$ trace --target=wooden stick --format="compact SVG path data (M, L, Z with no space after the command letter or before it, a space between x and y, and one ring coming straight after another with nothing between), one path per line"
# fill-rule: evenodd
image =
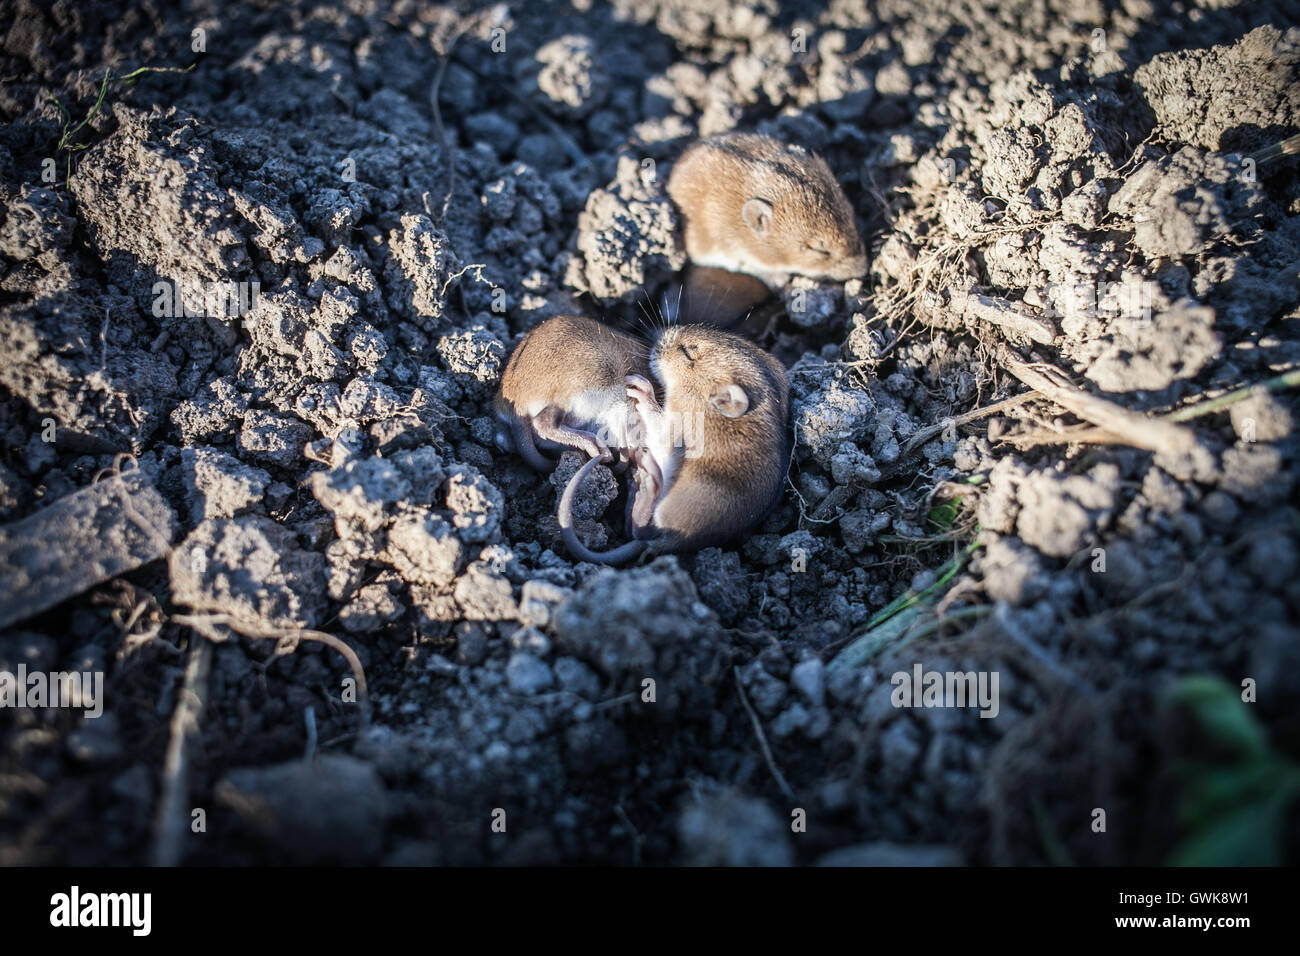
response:
M744 689L742 679L738 668L733 666L733 673L740 698L751 720L762 752L771 774L786 798L792 802L796 799L787 781L776 764L758 716L749 701Z
M1179 423L1222 411L1248 398L1273 391L1300 386L1300 370L1295 370L1255 384L1238 389L1215 398L1201 401L1161 416L1156 420L1173 423ZM1122 437L1103 428L1087 427L1066 428L1058 432L1038 431L1021 436L1012 436L1005 439L1014 444L1028 446L1041 444L1082 443L1104 444L1123 441Z
M1006 369L1031 388L1077 415L1115 435L1117 439L1132 446L1174 456L1184 455L1196 450L1198 443L1195 433L1190 429L1175 423L1130 411L1105 399L1076 388L1060 370L1048 365L1029 366L1016 359L1008 350L1002 349L998 360Z
M163 790L155 823L154 866L173 867L182 862L184 837L187 828L188 776L189 761L186 742L197 735L199 718L203 710L211 653L211 643L206 639L194 641L191 646L182 688L172 716L169 741L163 768Z
M907 455L945 430L1019 406L1037 397L1034 392L1030 392L1012 397L981 408L977 408L957 416L952 417L918 430L907 442L902 449L902 455Z

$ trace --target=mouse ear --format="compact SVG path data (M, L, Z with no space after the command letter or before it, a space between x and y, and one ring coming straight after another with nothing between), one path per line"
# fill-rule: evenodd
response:
M749 407L749 399L745 391L738 385L733 383L721 388L710 397L710 403L719 413L728 418L737 418L745 414Z
M772 204L765 200L758 198L752 198L746 202L742 208L742 219L747 225L760 235L765 235L770 228L774 212Z

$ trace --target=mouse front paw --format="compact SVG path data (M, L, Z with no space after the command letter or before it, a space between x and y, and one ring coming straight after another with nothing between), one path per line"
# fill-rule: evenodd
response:
M639 406L644 405L651 410L658 409L658 404L655 395L653 384L647 379L640 375L633 374L625 377L626 393L629 399Z

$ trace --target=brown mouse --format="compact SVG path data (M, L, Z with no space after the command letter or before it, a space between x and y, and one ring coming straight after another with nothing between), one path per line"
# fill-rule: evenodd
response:
M790 454L788 431L789 388L785 370L777 360L744 338L707 325L673 325L662 331L650 352L650 370L664 397L660 405L651 382L635 374L628 376L627 392L640 417L646 442L629 453L636 466L628 508L631 541L607 552L595 552L580 543L573 529L572 505L577 489L597 462L589 461L572 477L561 498L558 517L565 544L577 558L606 563L622 563L643 554L691 551L726 543L750 530L775 504L784 482Z
M772 310L760 308L772 298L771 290L760 280L752 276L704 266L689 265L676 289L665 293L661 306L663 315L668 322L698 323L712 325L732 332L753 316Z
M556 453L566 448L580 449L595 460L627 459L630 445L636 442L637 411L627 392L626 377L649 375L649 349L644 342L586 317L563 315L546 320L528 332L513 351L503 372L495 412L509 434L497 433L498 444L515 449L534 469L549 470L556 464L541 451Z
M864 275L868 264L849 201L825 161L813 152L763 135L734 133L701 140L687 149L672 168L667 189L683 220L683 238L688 257L693 264L759 277L770 287L782 285L792 274L818 279L846 280Z

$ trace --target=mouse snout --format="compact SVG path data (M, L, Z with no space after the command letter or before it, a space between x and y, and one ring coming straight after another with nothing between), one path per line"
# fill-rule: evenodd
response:
M656 355L661 356L674 345L679 336L679 331L677 325L669 325L659 331L651 350L652 357Z
M868 262L865 253L860 252L843 260L830 271L829 277L840 282L865 276L868 268Z

